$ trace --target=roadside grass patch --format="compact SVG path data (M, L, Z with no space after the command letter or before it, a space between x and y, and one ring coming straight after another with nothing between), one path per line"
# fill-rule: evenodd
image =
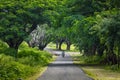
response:
M78 55L72 55L75 65L76 64L83 69L83 70L87 75L95 80L120 80L120 72L117 68L117 65L113 65L111 66L99 64L99 62L100 62L102 58L100 58L96 56L86 57L88 56L82 56L82 53L81 55L77 54ZM94 62L95 61L97 62Z

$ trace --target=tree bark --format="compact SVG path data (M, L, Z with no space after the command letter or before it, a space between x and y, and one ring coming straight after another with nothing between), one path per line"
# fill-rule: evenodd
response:
M57 40L56 42L56 49L60 48L59 47L59 44Z
M117 64L117 58L116 54L109 54L107 58L108 64L112 65Z
M97 48L97 52L98 56L102 56L105 49L105 45L104 44L100 44Z
M71 45L70 41L68 44L67 42L67 46L66 50L70 50Z
M120 55L119 57L120 53L120 46L118 46L118 61L117 59L118 69L120 66L120 61L119 63L120 59Z
M40 43L39 45L39 49L41 50L45 50L44 49L47 45L49 43Z
M114 46L114 39L112 39L109 44L108 47L108 49L107 54L108 54L107 58L108 64L113 64L111 65L116 64L117 64L117 57L113 50Z
M62 42L60 42L59 45L59 50L61 50Z
M96 51L96 47L97 46L93 45L91 51L92 49L91 54L91 55L95 55Z

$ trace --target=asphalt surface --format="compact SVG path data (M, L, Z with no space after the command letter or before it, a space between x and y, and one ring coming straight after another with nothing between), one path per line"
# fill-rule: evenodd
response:
M53 53L57 54L58 52L59 55L56 60L57 61L55 61L49 65L47 69L37 80L94 80L90 78L85 75L85 74L80 68L73 64L72 58L71 58L69 54L65 53L65 57L64 58L59 54L63 52L57 51Z

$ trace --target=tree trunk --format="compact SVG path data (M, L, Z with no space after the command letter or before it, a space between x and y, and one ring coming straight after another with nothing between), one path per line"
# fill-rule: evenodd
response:
M120 65L120 61L119 63L120 59L120 55L119 57L120 53L120 46L118 44L118 60L117 61L118 65L118 69Z
M39 49L42 50L46 47L44 46L39 46Z
M56 49L58 49L59 45L58 41L56 41Z
M47 45L47 43L43 45L41 44L39 44L39 48L40 50L44 50L44 49Z
M20 44L21 44L23 40L13 41L15 40L8 40L10 41L6 41L10 48L13 49L13 53L14 53L12 56L16 57L15 58L16 61L18 57L18 48ZM10 55L12 54L8 54Z
M114 39L112 39L109 44L108 47L108 49L107 54L108 54L107 58L108 64L113 64L111 65L116 64L117 64L117 57L113 50L114 46Z
M9 55L14 56L14 57L16 61L18 57L18 49L19 45L13 46L9 45L9 46L13 51L12 50L13 54L9 54Z
M96 47L97 46L93 45L91 51L92 49L91 54L91 55L95 55L96 51Z
M59 45L59 50L61 50L62 42L60 42Z
M85 56L89 56L89 51L86 47L86 49L84 49L84 54Z
M102 56L105 48L104 44L100 44L97 48L97 52L98 56Z
M67 43L67 47L66 50L70 50L71 44L69 43Z

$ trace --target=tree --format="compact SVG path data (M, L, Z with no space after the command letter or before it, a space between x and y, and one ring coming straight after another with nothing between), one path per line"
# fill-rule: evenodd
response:
M51 28L46 24L44 24L39 26L38 25L37 29L33 30L30 35L30 39L31 38L28 42L31 47L37 47L41 50L43 50L52 39L52 35L53 37L52 32L52 28Z
M91 16L92 15L93 16L95 12L99 12L113 9L114 8L118 8L119 10L120 6L119 3L120 5L120 1L118 0L88 0L90 1L86 0L68 0L70 1L66 1L68 8L70 8L71 15L72 14L80 14L86 16Z
M49 3L49 1L38 0L27 1L23 0L18 1L14 0L1 0L0 5L0 32L1 30L0 34L0 38L4 41L8 43L9 47L15 49L15 53L14 55L16 59L17 57L17 51L19 46L24 39L36 28L38 24L42 24L47 22L48 21L44 15L42 14L46 11L45 10L51 9L55 6L51 5L47 5L47 6L45 5ZM55 3L51 0L50 0L51 3Z
M102 34L101 34L103 37L105 41L105 43L107 47L106 51L107 49L107 58L109 63L112 64L116 64L117 63L117 59L116 54L114 50L117 46L118 47L118 49L120 44L116 44L115 46L115 43L119 43L120 33L119 35L120 29L119 25L120 27L120 13L118 12L113 14L112 14L107 17L108 18L103 18L102 23L101 21ZM117 53L118 55L119 57L119 52Z
M93 17L87 17L86 19L86 17L80 20L77 20L73 26L74 28L74 32L76 35L74 41L74 42L79 49L80 51L84 50L84 55L95 55L97 47L99 43L98 40L99 42L99 37L97 35L97 31L94 30L93 27L96 23L96 19Z
M67 45L67 46L66 50L70 50L70 47L73 42L74 37L75 35L73 29L74 27L73 26L76 21L76 20L80 20L84 17L81 15L71 15L64 17L62 22L62 26L64 29L62 33L64 34L65 42Z

